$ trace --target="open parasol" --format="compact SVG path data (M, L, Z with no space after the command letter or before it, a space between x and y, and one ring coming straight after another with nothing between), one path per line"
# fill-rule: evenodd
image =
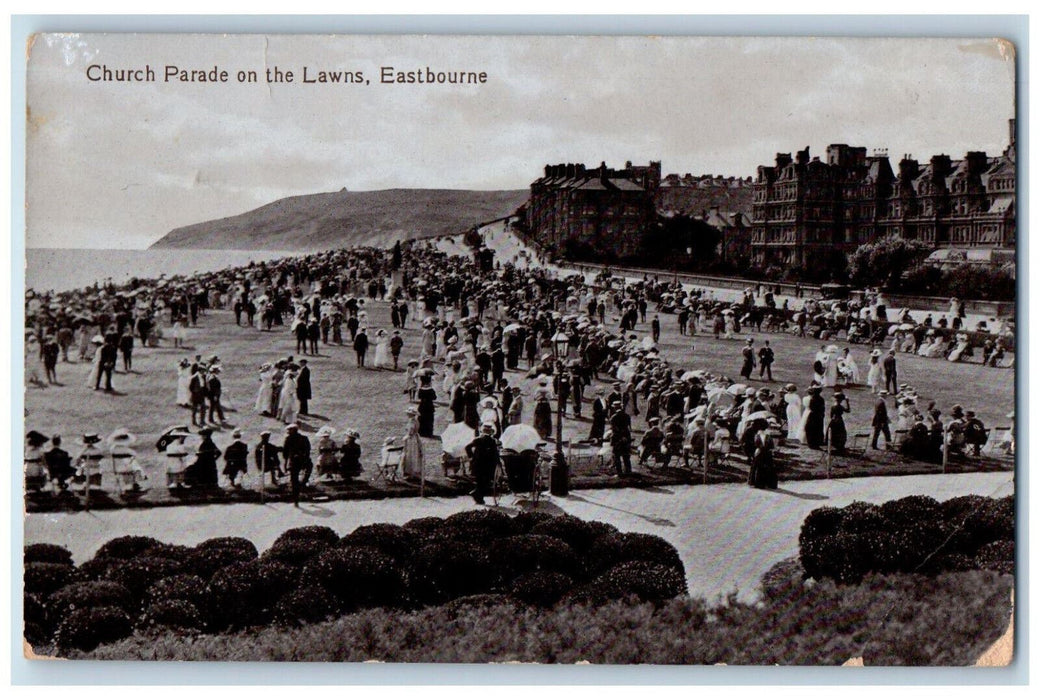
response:
M532 450L536 449L538 445L544 441L538 433L532 426L524 424L516 424L508 427L502 434L500 441L503 448L522 452L526 450Z
M441 436L442 446L443 451L453 457L460 458L465 456L465 448L475 439L475 431L471 427L464 423L455 423L446 427Z
M741 395L747 390L747 385L738 383L729 386L725 391L732 396L736 396Z

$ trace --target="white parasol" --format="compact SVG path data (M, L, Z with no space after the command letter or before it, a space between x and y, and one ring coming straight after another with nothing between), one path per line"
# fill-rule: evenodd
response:
M510 425L503 433L500 440L503 448L522 452L526 450L532 450L536 449L538 445L544 441L538 433L532 426L524 424Z
M725 391L732 396L738 396L743 394L747 390L747 385L738 383L731 385Z
M747 416L745 423L749 423L753 422L757 420L769 420L775 417L767 411L757 411Z
M465 448L475 439L475 432L471 427L464 423L455 423L446 427L441 436L442 446L443 451L453 457L459 458L465 456Z

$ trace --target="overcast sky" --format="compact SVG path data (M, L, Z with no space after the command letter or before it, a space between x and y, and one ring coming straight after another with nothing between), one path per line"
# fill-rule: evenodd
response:
M28 247L144 248L175 227L245 212L281 197L325 191L397 188L525 189L548 162L583 162L587 164L662 161L664 172L748 176L779 152L809 147L818 155L831 142L887 149L895 161L905 152L923 160L940 151L958 158L967 150L1003 151L1008 141L1007 120L1014 116L1014 66L1011 51L994 40L642 38L204 36L54 35L39 37L32 48L28 71ZM381 68L485 71L487 83L467 86L380 85ZM193 69L224 68L230 73L228 84L163 83L164 65ZM153 67L155 83L90 82L86 67L97 64L115 69ZM319 70L362 71L371 84L354 86L302 84L302 67L312 76ZM276 67L295 72L293 84L237 83L236 72Z

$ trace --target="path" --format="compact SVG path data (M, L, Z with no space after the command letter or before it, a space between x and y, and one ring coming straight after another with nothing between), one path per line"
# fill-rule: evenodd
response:
M1005 473L936 476L879 477L782 483L779 492L757 491L741 485L685 486L586 491L564 498L550 498L539 507L550 512L609 522L622 530L660 535L677 547L686 567L691 595L715 598L735 590L744 599L754 599L761 575L777 561L796 555L798 534L805 516L822 505L840 507L857 500L879 503L909 495L927 494L941 501L967 493L1000 497L1014 492L1013 475ZM420 516L445 516L475 507L467 498L435 498L422 500L409 498L374 501L345 501L305 504L298 510L287 504L198 506L140 510L31 514L26 517L24 543L49 542L69 547L77 564L90 557L103 542L120 535L149 535L170 543L190 545L215 536L247 536L263 551L287 528L315 524L327 525L343 535L361 525L380 522L402 523ZM511 496L504 499L500 507L511 514L519 511Z

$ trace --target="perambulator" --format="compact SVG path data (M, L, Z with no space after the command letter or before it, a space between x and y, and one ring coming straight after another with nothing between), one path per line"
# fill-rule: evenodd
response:
M499 495L507 490L518 500L526 495L535 506L539 502L541 495L546 489L545 481L549 468L548 464L549 456L541 450L530 449L519 452L505 448L501 453L501 458L494 477L492 494L493 500L497 505Z

